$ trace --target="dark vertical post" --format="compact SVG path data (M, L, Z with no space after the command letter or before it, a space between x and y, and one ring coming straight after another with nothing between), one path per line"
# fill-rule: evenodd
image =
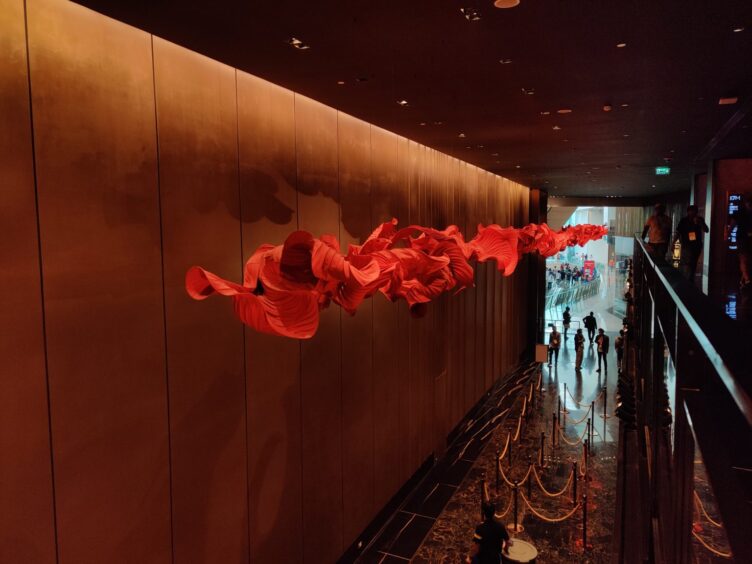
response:
M558 398L557 417L557 421L560 421L561 419L561 408L562 404L561 401L561 397Z
M513 489L514 495L514 531L517 532L518 530L518 488L518 482L519 481L515 480Z
M587 551L587 494L583 494L582 502L583 504L583 534L582 538L583 544L583 551Z
M572 468L573 476L572 497L572 501L575 505L577 501L577 488L578 474L577 461L574 461Z
M603 412L603 416L604 420L608 418L607 409L607 398L608 400L607 388L608 387L604 386L604 395ZM604 439L605 441L605 436Z
M552 415L552 435L551 433L552 441L552 451L556 446L556 415L555 411Z
M500 484L500 468L501 460L500 462L501 451L497 448L496 454L495 477L495 489L498 496Z
M528 474L527 485L527 492L528 500L529 502L532 498L532 492L531 487L532 479L530 475L531 474ZM528 457L529 471L532 472L532 467L533 465L532 460L530 454Z
M566 405L567 401L567 385L565 382L564 387L564 409L563 409L566 414L567 411Z
M539 466L543 468L544 460L545 438L545 433L543 430L540 435L540 439L539 460Z

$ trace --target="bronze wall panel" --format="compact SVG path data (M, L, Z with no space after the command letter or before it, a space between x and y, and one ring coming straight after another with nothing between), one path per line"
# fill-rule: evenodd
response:
M374 510L382 507L400 487L400 453L399 416L401 375L398 368L400 339L398 320L399 309L397 304L391 302L379 292L373 298L373 395L374 431ZM374 228L378 225L395 217L400 218L401 212L397 204L398 191L402 189L397 172L398 137L372 125L371 132L372 177L371 182L371 224Z
M477 263L475 276L476 290L475 342L476 348L475 358L476 364L476 400L481 397L487 388L485 381L486 334L485 315L487 296L487 263ZM471 236L477 235L477 226L481 223L485 223L484 218L487 195L486 171L475 169L477 178L476 211L472 225Z
M478 389L477 385L476 330L475 324L476 316L476 288L468 288L463 292L465 305L465 402L464 411L467 412L476 402ZM464 168L464 184L463 188L465 204L464 216L465 224L465 239L469 240L474 236L476 222L475 221L478 185L477 168L466 164ZM476 284L477 282L477 270L476 272Z
M3 227L3 236L0 240L0 256L5 284L14 291L0 294L0 439L0 555L0 562L33 562L46 563L55 561L55 537L43 323L42 301L34 178L23 0L0 0L0 146L0 170L2 174L0 193L0 223Z
M303 562L326 562L335 560L343 551L342 483L341 342L340 309L335 306L322 311L318 332L312 339L301 342L302 422ZM337 114L335 110L296 94L295 108L297 154L299 227L317 235L325 233L339 236L337 122Z
M246 330L246 351L249 515L251 560L265 562L298 562L302 560L302 543L289 540L302 538L301 427L300 343L296 340L276 337ZM297 214L294 93L238 70L237 75L238 121L243 256L246 261L262 243L280 244L298 225Z
M373 298L360 305L354 317L342 310L342 385L343 529L344 545L349 546L369 523L374 515L374 467L373 354ZM341 219L341 245L345 252L349 244L362 244L371 232L371 144L370 125L343 113L338 113L339 184Z
M165 563L171 561L168 433L156 140L151 41L150 35L101 16L72 3L47 0L27 1L29 46L36 154L54 462L59 556L61 562L89 563L116 562Z
M185 292L185 272L196 263L228 279L241 279L241 263L235 70L158 38L153 40L156 94L166 316L172 491L173 544L175 562L248 562L248 504L246 470L246 422L243 326L236 322L230 302L218 299L197 303Z
M412 444L409 438L411 415L414 408L414 400L409 393L412 387L410 375L410 358L412 353L410 335L413 325L406 302L401 301L396 304L398 315L398 355L399 391L400 405L399 412L401 476L402 483L414 473L416 467L411 464L411 459L413 451ZM410 166L409 162L410 142L406 138L395 136L397 140L397 189L393 192L393 196L398 219L402 225L408 225L410 217Z
M495 282L499 275L495 261L488 264L486 271L486 277L487 299L485 311L485 331L486 335L485 356L485 389L488 390L498 376L494 371L493 361L495 348L494 343L495 334L494 329L495 287ZM495 194L496 190L495 181L496 177L490 173L486 173L486 182L487 188L485 209L484 212L484 222L486 225L494 223L493 218L494 215L493 210L495 203Z

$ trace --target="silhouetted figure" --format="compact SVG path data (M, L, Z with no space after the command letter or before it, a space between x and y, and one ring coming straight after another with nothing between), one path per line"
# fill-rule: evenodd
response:
M549 338L549 360L548 365L552 366L552 359L557 366L558 362L559 351L561 343L561 334L557 331L556 326L552 326L552 331Z
M750 276L750 269L752 266L752 194L745 194L743 204L731 219L732 226L736 226L737 248L741 276L739 285L741 290L746 290L750 288L750 284L752 280Z
M646 221L642 234L642 239L648 238L647 248L651 255L665 259L668 249L671 232L671 218L665 214L665 204L660 203L655 205L653 214Z
M597 345L598 359L598 367L597 372L600 373L601 371L601 362L603 365L603 369L607 374L607 356L609 348L610 341L609 337L605 333L602 328L598 330L598 335L595 340Z
M563 332L565 342L568 338L567 333L570 327L571 321L571 317L570 308L571 307L567 306L564 311L562 315L563 319Z
M574 337L574 345L576 354L575 363L575 368L577 371L581 370L584 351L584 344L585 338L582 333L582 329L577 329L576 333Z
M597 327L597 322L592 311L583 319L583 323L588 332L589 341L592 345L595 334Z
M484 521L476 527L473 537L474 547L470 556L465 561L474 564L500 564L502 551L507 552L512 543L508 533L504 525L496 521L495 516L495 504L483 502L483 509Z
M679 240L681 244L681 258L680 263L683 271L690 281L694 281L698 261L703 248L703 234L710 231L704 220L697 212L697 206L691 204L687 209L687 215L679 221L673 243Z
M622 362L624 350L624 331L623 329L619 331L619 336L615 340L615 349L617 357L617 370L619 373L622 372Z

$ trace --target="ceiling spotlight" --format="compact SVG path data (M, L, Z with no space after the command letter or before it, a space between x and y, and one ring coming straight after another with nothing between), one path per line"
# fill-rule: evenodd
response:
M569 142L569 140L567 139L563 139L563 142Z
M629 134L623 134L624 139L625 138L628 138L629 136Z
M434 120L433 125L438 126L443 125L443 122L441 121L435 121Z
M503 58L499 60L499 63L503 65L507 65L512 63L512 59L507 58Z
M288 41L288 44L295 48L299 50L306 50L310 48L310 47L301 40L295 37L291 37Z
M621 107L624 108L628 108L629 106L629 104L628 103L625 103L621 104Z
M499 153L492 153L492 155L490 156L497 157L499 156Z
M457 136L460 138L465 138L466 136L466 134L465 133L461 133Z
M518 169L522 168L521 167L521 165L517 164L515 168Z
M494 5L497 8L505 9L514 7L519 6L520 0L495 0Z
M337 84L339 85L343 85L346 83L344 82L346 81L341 80L337 81Z
M683 135L687 134L687 130L681 130L680 134L681 133Z
M621 42L616 45L617 48L624 48L628 45L624 42Z
M612 106L609 104L605 104L607 105L604 105L602 109L603 109L604 112L609 112L612 110Z
M735 33L739 33L744 31L745 29L744 27L740 26L733 28L732 32L733 31Z
M521 88L522 93L526 95L534 95L535 93L535 92L534 88L523 88L525 87Z
M723 97L719 99L719 105L732 105L737 103L738 101L738 97Z
M654 184L653 183L652 188L656 188L656 185Z
M550 111L541 111L540 114L541 115L545 116L550 115Z
M426 124L426 122L420 122L419 125L421 126L425 126Z
M554 130L561 130L561 128L557 125L555 125L551 128Z
M472 22L475 21L479 21L481 18L480 13L477 8L471 7L461 8L460 10L461 12L467 20Z
M484 145L479 145L481 144L477 145L478 150L479 149L483 149L484 147Z
M561 109L557 110L557 113L560 114L568 114L572 113L572 110L568 108L563 108L565 109Z
M397 104L403 107L409 106L408 105L408 101L404 99L402 99L397 101Z

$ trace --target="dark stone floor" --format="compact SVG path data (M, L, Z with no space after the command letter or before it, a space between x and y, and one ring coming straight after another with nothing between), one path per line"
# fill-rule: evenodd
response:
M715 498L708 480L699 450L697 449L694 470L695 474L694 479L696 496L694 507L692 545L693 561L698 564L715 564L732 561L731 557L720 556L712 551L731 555L729 544L720 520Z
M538 562L608 562L611 556L614 519L616 479L616 453L618 437L618 421L615 417L603 418L604 386L608 414L612 414L616 379L616 361L612 350L609 360L613 374L600 376L597 371L594 349L586 349L582 372L579 376L574 369L571 338L561 353L558 368L550 372L544 365L542 376L544 390L542 404L537 393L529 419L523 419L518 442L512 443L511 466L508 453L501 462L504 473L511 480L522 478L527 470L528 460L537 461L539 452L541 432L545 432L545 467L540 473L543 484L550 493L558 492L566 483L575 460L582 466L582 446L577 439L585 430L586 420L572 425L585 416L590 402L595 401L595 420L593 450L588 467L589 480L580 480L578 484L578 500L583 493L588 492L588 551L582 551L582 508L565 521L557 523L543 521L531 512L522 499L518 497L519 519L525 530L514 536L533 543L539 551ZM413 562L461 562L471 547L472 533L480 518L480 484L484 476L488 480L491 496L496 501L497 515L505 512L511 501L511 491L503 482L496 492L494 463L498 452L503 449L508 437L515 434L523 401L521 392L504 422L495 431L465 479L456 491L413 558ZM531 507L546 517L564 516L574 508L571 487L561 497L547 498L533 480L530 501ZM564 401L564 384L567 388L568 421L565 436L572 446L563 441L552 453L551 446L552 414L557 411L559 398ZM513 518L511 508L500 520L512 524ZM569 394L582 406L575 406ZM527 497L527 485L520 490Z

